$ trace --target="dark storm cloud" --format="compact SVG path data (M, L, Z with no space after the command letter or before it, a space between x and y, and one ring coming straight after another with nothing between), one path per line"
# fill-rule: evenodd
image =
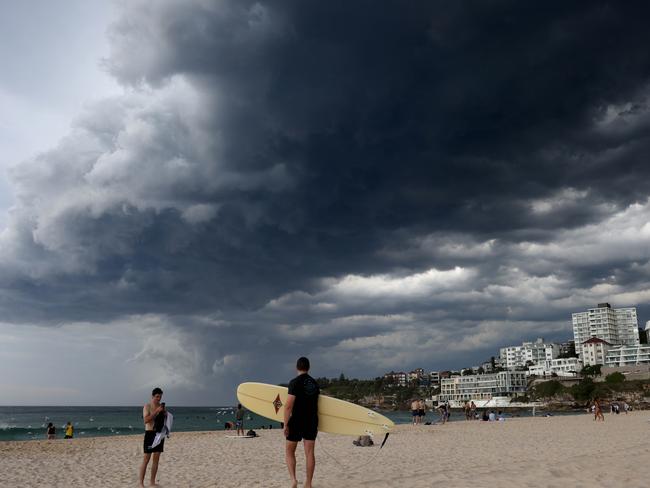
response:
M615 305L639 304L648 298L648 155L650 130L647 7L643 2L553 2L535 6L518 2L280 2L124 2L122 18L110 30L112 54L104 63L128 93L92 106L61 145L15 168L13 175L18 202L2 237L1 309L10 320L44 323L85 320L103 322L150 313L185 336L174 343L197 352L201 366L190 375L243 374L258 365L261 350L279 363L287 356L312 351L333 369L361 356L367 359L367 372L419 362L442 367L441 361L471 361L505 342L546 333L557 339L567 335L568 313L610 296ZM220 327L207 326L200 321L218 314ZM148 343L139 358L160 351Z

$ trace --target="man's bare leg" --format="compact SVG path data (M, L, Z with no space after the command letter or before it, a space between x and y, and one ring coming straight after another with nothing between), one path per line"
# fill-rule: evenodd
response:
M161 453L159 452L155 452L152 456L151 476L150 479L150 486L157 486L156 483L156 477L158 468L159 458Z
M296 459L295 454L298 442L286 441L286 450L285 452L286 462L290 476L291 482L291 488L297 488L296 467Z
M143 487L144 485L144 479L146 471L147 466L151 456L151 454L145 453L144 456L143 461L140 468L139 475L139 486Z
M312 482L315 469L315 441L304 440L304 446L306 462L306 480L304 486L306 488L312 488Z

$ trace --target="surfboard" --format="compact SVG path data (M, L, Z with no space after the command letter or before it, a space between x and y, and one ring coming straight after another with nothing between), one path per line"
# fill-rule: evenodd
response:
M319 396L318 409L319 431L328 433L357 436L362 435L382 435L389 432L394 425L390 419L374 411L352 403L320 394ZM284 406L287 400L288 391L286 387L254 382L247 382L239 385L237 392L237 398L242 405L249 410L266 418L280 422L284 422Z

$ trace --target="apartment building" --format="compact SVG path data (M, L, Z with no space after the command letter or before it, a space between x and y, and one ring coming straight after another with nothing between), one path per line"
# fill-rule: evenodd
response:
M587 311L572 314L572 322L574 334L576 353L582 358L582 347L584 342L593 337L597 337L613 345L639 346L638 321L636 307L613 309L609 303L600 303L598 306Z
M441 392L439 396L439 401L465 401L475 399L489 399L495 396L514 396L526 392L526 373L515 371L503 371L496 373L490 374L459 376L455 376L448 378L441 379Z
M580 372L583 366L579 358L571 357L573 358L565 358L553 359L549 361L544 361L529 367L528 370L527 375L533 375L543 377L556 375L560 377L574 377Z
M559 345L555 344L545 343L541 337L532 342L525 342L520 346L513 346L502 348L500 350L501 359L507 369L525 368L530 363L537 364L557 358L560 351Z
M404 387L408 385L409 377L408 373L402 372L397 372L391 371L391 372L384 374L384 381L390 386L395 386Z
M612 345L606 341L596 337L593 337L582 343L582 362L584 366L603 365L606 363L606 357L608 352Z
M607 353L604 365L617 367L638 365L645 364L650 364L650 345L637 345L635 346L622 346L610 348Z

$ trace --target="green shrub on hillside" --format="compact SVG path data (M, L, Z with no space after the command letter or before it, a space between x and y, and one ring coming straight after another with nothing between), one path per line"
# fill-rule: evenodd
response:
M586 401L594 398L594 394L596 387L592 379L588 377L583 379L580 383L574 385L570 388L570 392L576 401Z
M564 391L563 385L558 381L553 380L536 384L533 388L533 393L536 398L550 398Z
M625 381L625 375L624 375L620 372L615 372L606 376L605 381L606 383L611 384L619 384Z

